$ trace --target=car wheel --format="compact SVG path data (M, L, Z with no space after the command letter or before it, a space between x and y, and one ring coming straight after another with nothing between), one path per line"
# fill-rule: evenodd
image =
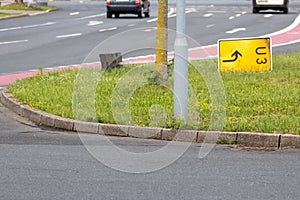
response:
M112 14L109 12L107 12L107 18L112 18Z
M142 12L139 12L138 14L138 18L142 18Z
M119 18L120 14L119 13L115 13L115 18Z
M149 18L150 17L149 13L144 13L146 18Z
M288 8L284 8L283 11L284 14L287 14L288 12Z
M253 13L258 13L259 11L259 9L255 8L253 8Z

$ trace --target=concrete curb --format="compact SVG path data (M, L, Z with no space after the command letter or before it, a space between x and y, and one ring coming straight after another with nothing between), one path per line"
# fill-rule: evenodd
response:
M53 9L49 9L45 11L41 11L31 12L29 13L25 11L24 12L23 14L20 10L20 13L11 13L16 15L1 17L0 16L0 20L12 19L17 18L29 16L41 15L42 14L48 13L50 12L59 10L59 8L55 8ZM1 13L1 9L0 11Z
M64 118L37 110L25 105L20 104L11 94L3 90L0 97L0 102L9 109L21 116L30 120L37 124L76 132L85 133L104 135L108 136L129 137L148 139L157 139L161 140L185 142L202 143L211 143L237 145L239 147L278 150L276 149L296 148L300 148L300 135L280 134L252 133L253 132L222 132L187 130L174 130L162 128L140 127L111 124L106 124L91 122L86 122Z

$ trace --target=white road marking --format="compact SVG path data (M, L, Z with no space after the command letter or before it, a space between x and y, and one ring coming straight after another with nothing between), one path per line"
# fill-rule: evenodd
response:
M226 13L226 11L222 11L214 10L210 10L206 12L211 13Z
M103 24L103 21L88 21L90 22L86 25L89 26L93 26L101 24Z
M56 38L66 38L73 37L80 36L83 34L81 33L73 33L75 34L70 34L64 35L56 36Z
M88 16L82 17L78 19L82 19L80 20L84 19L88 19L100 17L106 15L106 13L101 13L103 14L100 14Z
M241 31L246 31L246 28L237 28L233 29L229 31L225 32L229 34L235 33Z
M285 28L276 32L271 33L266 35L260 36L263 37L270 37L274 35L277 35L282 33L287 32L297 27L300 23L300 14L299 14L292 24Z
M132 27L136 25L137 24L129 24L128 27Z
M170 13L169 11L168 15L172 15L175 14L176 10L176 8L170 8Z
M232 16L227 19L231 20L235 18L236 17Z
M273 16L272 14L265 14L264 16L265 18L269 18Z
M0 42L0 45L11 44L21 43L28 42L28 40L15 40L17 41L12 41Z
M204 15L202 16L204 17L209 17L213 16L213 13L208 13Z
M30 28L34 28L39 27L52 25L57 23L55 22L46 22L48 23L39 24L31 25L23 26L15 27L0 29L0 32L15 30Z
M113 28L101 29L100 28L99 32L102 32L116 30L118 28L116 27L111 27Z
M207 25L206 28L210 28L216 25L214 24L209 24L211 25Z
M242 15L240 14L236 14L235 17L240 17Z
M192 9L187 8L185 12L186 14L194 12Z
M271 46L273 47L277 47L281 46L294 44L299 43L300 43L300 40L295 40L293 41L288 42L277 44Z
M176 9L174 8L170 8L170 9L168 13L168 18L171 18L176 16ZM154 18L146 21L148 22L148 23L157 21L158 19L159 18ZM185 13L195 12L193 10L189 9L187 9Z
M73 12L68 15L71 15L72 16L80 14L80 12Z
M145 29L144 32L150 32L154 29Z

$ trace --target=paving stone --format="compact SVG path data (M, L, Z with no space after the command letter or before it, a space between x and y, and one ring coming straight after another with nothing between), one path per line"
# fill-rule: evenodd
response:
M26 105L24 105L22 110L22 114L21 115L26 118L38 124L40 124L41 120L41 112L39 112L39 111L32 108Z
M267 148L278 149L279 143L279 139L280 135L278 134L273 134L255 133L238 133L237 140L238 147L239 146L246 147L250 147Z
M99 123L89 122L78 121L74 121L74 131L81 132L89 133L93 133L98 134L99 129L98 131L100 125Z
M112 124L100 124L98 132L98 134L102 135L115 136L123 137L127 137L129 132L129 126L120 125Z
M56 117L54 123L54 127L57 128L63 129L66 130L74 130L74 120L64 118L60 117Z
M51 114L46 113L42 113L41 118L40 124L50 127L54 127L55 123L55 120L56 116Z
M132 137L140 138L157 139L161 139L161 135L162 129L160 128L142 127L138 127L130 126L129 129L129 136Z
M205 143L222 144L236 144L237 142L237 133L233 132L225 132L207 131L198 131L198 135L197 142L200 143Z
M196 142L197 138L197 131L195 130L177 130L167 129L163 129L162 132L162 139L164 140L173 141L190 142Z
M284 149L285 148L300 148L300 136L298 135L283 134L282 136L281 134L281 137L280 148Z

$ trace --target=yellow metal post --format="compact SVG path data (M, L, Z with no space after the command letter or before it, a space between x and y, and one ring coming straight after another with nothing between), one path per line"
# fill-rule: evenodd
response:
M158 19L157 23L156 44L156 62L155 71L157 75L158 76L164 81L168 80L167 67L167 33L168 15L167 17L168 9L168 0L159 0L158 3Z

